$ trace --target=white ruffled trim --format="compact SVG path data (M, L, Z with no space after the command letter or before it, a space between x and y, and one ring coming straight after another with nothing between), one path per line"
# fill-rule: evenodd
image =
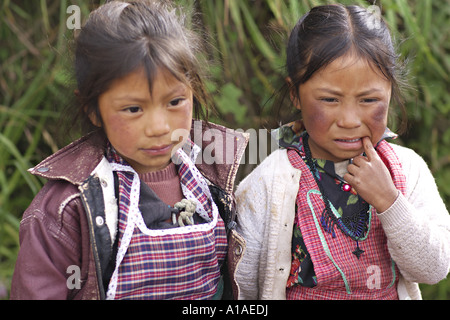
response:
M134 176L131 188L130 201L127 223L124 233L121 240L121 244L118 250L116 260L116 266L110 281L107 293L107 300L113 300L117 291L118 273L119 267L125 256L134 232L136 225L142 233L151 236L160 236L178 234L186 234L198 231L208 231L214 228L217 223L219 214L218 209L212 198L211 194L205 179L194 164L200 148L194 145L190 157L180 148L175 154L180 160L188 165L195 179L200 186L202 190L211 202L213 219L211 220L210 216L203 206L198 203L196 209L199 215L209 223L194 225L190 225L183 227L166 229L152 230L147 228L139 208L140 190L140 180L136 171L132 167L113 163L111 165L113 171L129 172L134 174ZM197 201L197 199L191 191L186 186L181 185L184 196L188 199Z

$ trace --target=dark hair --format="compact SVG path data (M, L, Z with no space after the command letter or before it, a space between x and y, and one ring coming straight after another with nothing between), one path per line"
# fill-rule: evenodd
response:
M198 60L201 47L199 38L185 26L185 16L165 3L146 0L128 1L129 2L113 1L108 2L91 13L88 19L75 40L75 75L77 83L77 92L79 108L77 116L81 120L82 132L86 133L96 128L90 121L89 116L94 115L101 123L101 118L98 106L98 99L101 94L106 91L113 81L134 71L140 67L144 67L148 78L150 89L158 69L165 68L178 80L182 82L192 89L194 97L194 117L207 120L209 101L200 73L202 64Z
M292 83L290 89L295 88L309 80L314 73L325 67L336 59L343 56L352 50L359 56L366 59L379 69L382 74L392 83L392 97L400 108L402 115L399 132L405 131L406 125L406 110L401 90L403 86L404 67L400 61L393 44L389 29L381 16L374 16L372 11L355 5L345 6L336 4L319 6L313 8L299 20L293 29L289 38L287 50L287 71ZM289 90L293 94L298 95L298 90Z

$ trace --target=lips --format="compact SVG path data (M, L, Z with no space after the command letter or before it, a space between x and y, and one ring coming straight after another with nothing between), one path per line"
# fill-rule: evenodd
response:
M355 138L353 139L336 139L336 141L351 143L357 142L361 140L361 138Z
M150 155L154 155L152 156L159 155L163 155L169 153L173 145L171 144L169 145L154 146L149 148L145 148L141 149L141 150Z
M356 138L351 137L347 138L337 139L334 140L336 144L340 149L350 151L354 151L358 150L358 151L363 148L362 138Z

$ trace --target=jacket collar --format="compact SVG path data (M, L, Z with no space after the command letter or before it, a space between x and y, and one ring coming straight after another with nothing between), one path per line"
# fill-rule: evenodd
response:
M195 162L198 169L208 180L228 193L232 193L234 186L234 182L241 159L244 153L249 140L249 134L233 130L216 124L203 122L203 121L194 120L192 125L191 134L191 140L201 148L203 154L199 154ZM215 159L208 159L209 155L213 155Z
M51 180L65 180L75 185L79 186L87 179L97 166L103 157L106 140L100 133L91 133L73 142L55 153L44 160L35 167L28 170L31 174Z
M215 155L213 163L207 162L204 156L199 155L196 162L196 166L205 177L212 183L218 186L228 193L232 192L234 186L234 182L241 158L243 155L249 139L249 134L240 132L218 125L197 120L194 120L192 125L191 134L191 140L200 147L203 151L207 150ZM40 164L28 170L31 174L51 180L65 180L77 186L81 185L92 173L103 158L107 140L104 136L98 133L91 133L79 139L58 151L44 160Z

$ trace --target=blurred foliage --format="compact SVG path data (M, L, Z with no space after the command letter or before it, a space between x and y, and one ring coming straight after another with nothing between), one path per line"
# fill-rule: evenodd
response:
M28 174L27 170L55 151L69 141L69 137L59 135L61 110L72 100L74 87L71 78L70 44L75 31L67 29L66 21L70 15L66 10L71 5L78 5L84 21L91 10L104 1L94 0L3 0L0 5L0 237L0 297L8 290L18 250L20 216L45 182ZM284 119L278 117L277 94L282 87L286 74L284 66L287 35L297 20L313 6L332 2L321 0L178 0L174 1L195 12L192 23L199 27L211 48L208 52L210 61L208 87L214 99L217 112L210 120L236 129L274 128ZM399 52L410 61L409 83L413 89L406 92L409 121L409 131L397 142L415 150L424 157L433 173L448 208L450 203L450 64L450 5L445 1L417 0L382 0L376 1L399 43ZM445 280L434 286L421 285L424 299L450 299L450 282ZM372 1L339 1L345 4L371 5ZM239 173L245 176L253 167L245 163ZM286 103L281 114L289 114L292 108Z

